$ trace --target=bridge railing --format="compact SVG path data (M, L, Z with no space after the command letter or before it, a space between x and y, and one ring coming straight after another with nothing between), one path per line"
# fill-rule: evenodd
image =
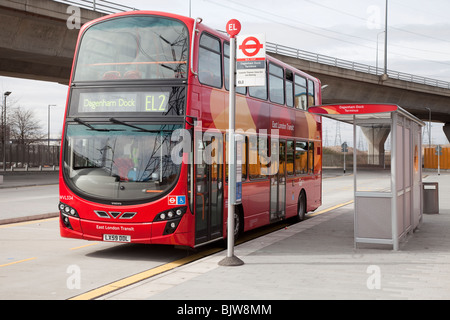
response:
M137 9L132 7L127 6L117 3L105 0L52 0L54 1L76 6L82 8L99 12L110 14L119 12L132 11Z
M275 43L267 42L266 45L266 50L273 53L292 57L304 60L342 68L355 71L376 75L381 75L385 72L383 68L377 68L373 66L351 61L341 59L333 57L310 52L286 46L280 45ZM450 82L429 78L401 72L390 70L386 70L389 78L427 85L441 88L450 89Z

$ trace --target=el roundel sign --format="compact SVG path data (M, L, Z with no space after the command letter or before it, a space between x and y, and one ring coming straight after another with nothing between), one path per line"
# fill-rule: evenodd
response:
M265 39L264 35L255 35L251 36L239 36L237 40L237 61L246 61L265 60Z
M241 29L241 25L239 21L235 19L231 19L227 24L226 26L226 30L227 32L232 38L239 34L239 33Z
M265 34L260 34L258 35L243 35L237 37L236 70L236 84L238 87L247 86L264 86L266 79L265 73L266 63L265 64L266 54Z

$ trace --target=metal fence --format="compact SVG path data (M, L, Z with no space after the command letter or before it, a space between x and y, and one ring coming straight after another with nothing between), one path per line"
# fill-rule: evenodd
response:
M58 166L59 164L60 150L60 146L33 145L6 144L6 170L13 170L16 168L40 168ZM3 168L3 163L2 161L3 157L0 158L0 168ZM3 153L3 147L0 142L0 149Z
M348 154L344 157L343 153L326 153L324 152L322 160L322 166L325 168L344 168L344 158L345 160L346 168L352 169L354 161L352 153ZM380 159L380 155L374 155L370 156L367 154L357 154L357 163L359 167L389 167L391 163L391 158L389 153L387 153ZM383 159L385 161L379 161Z
M120 4L114 2L103 0L52 0L54 1L76 6L82 8L95 11L104 13L109 14L120 12L131 11L138 9Z
M440 168L441 169L450 169L450 146L448 145L443 147L442 146L441 151L439 156L438 153L436 149L435 150L436 146L430 147L426 146L424 149L424 168L436 169Z

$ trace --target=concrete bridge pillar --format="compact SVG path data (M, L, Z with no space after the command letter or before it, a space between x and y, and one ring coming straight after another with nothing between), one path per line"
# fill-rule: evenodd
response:
M362 131L367 139L368 143L368 164L379 165L383 165L384 163L385 150L384 146L387 138L388 138L390 132L390 128L382 127L361 127Z
M443 126L443 130L448 140L450 141L450 123L445 123L444 128Z

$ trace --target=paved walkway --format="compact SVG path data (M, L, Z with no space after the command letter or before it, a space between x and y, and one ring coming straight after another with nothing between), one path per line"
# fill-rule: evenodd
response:
M204 300L219 299L223 300L248 299L254 300L269 299L274 300L299 299L450 299L450 196L450 174L439 175L431 174L423 182L438 182L440 190L440 214L424 216L421 226L401 244L400 251L394 251L389 248L376 248L360 244L355 250L353 234L353 204L320 215L300 223L237 246L235 254L245 262L244 266L232 267L218 266L218 262L226 255L224 251L154 277L101 298L102 299L159 299L182 300L187 299Z
M0 172L4 182L0 184L0 225L41 219L58 216L58 171L52 171L48 170L42 171L37 170L29 171Z

